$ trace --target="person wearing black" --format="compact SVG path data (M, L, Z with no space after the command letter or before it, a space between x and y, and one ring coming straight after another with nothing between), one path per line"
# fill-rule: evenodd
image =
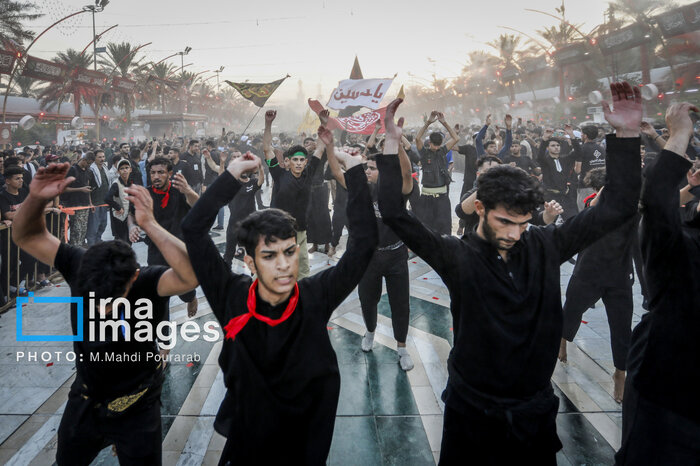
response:
M583 200L595 192L589 187L585 186L584 180L589 172L595 168L603 168L605 165L605 150L596 140L598 136L598 128L594 125L589 125L582 128L581 133L581 138L582 144L579 154L580 158L575 165L575 170L578 175L579 185L577 192L577 205L579 209L584 209Z
M88 161L94 159L89 167L92 173L91 181L94 183L90 195L92 204L96 206L94 212L90 212L88 220L86 239L89 246L101 241L102 237L107 225L107 220L109 207L101 205L110 188L105 159L104 150L98 149L91 158L88 152Z
M306 216L310 200L312 179L317 170L321 170L320 165L321 152L317 149L310 158L306 149L298 145L291 147L284 152L284 160L289 163L289 171L280 166L271 145L271 126L276 116L276 111L270 110L265 113L265 129L263 139L263 144L266 160L270 168L270 173L274 181L273 190L271 198L271 207L284 210L294 217L297 223L297 242L300 248L300 255L299 274L300 278L306 277L310 274L307 246L307 225Z
M539 168L535 162L529 157L521 155L521 145L519 141L515 140L511 145L509 154L503 159L503 163L523 169L527 173L531 175L539 175Z
M187 161L180 158L180 149L175 147L171 147L168 152L167 157L171 162L173 166L173 173L175 174L180 173L184 176L186 180L190 180L194 178L194 173L192 168Z
M74 178L74 181L66 189L60 200L62 206L67 207L83 207L75 211L69 216L70 239L70 244L84 248L87 230L89 211L87 207L92 206L90 195L91 187L94 183L92 179L92 173L88 168L90 164L86 156L82 156L70 169L67 176Z
M230 213L228 226L226 232L226 246L224 256L224 261L230 270L234 256L242 260L243 254L238 255L237 250L238 240L237 236L238 228L238 223L256 210L255 198L255 194L261 187L264 180L264 171L259 170L256 178L251 176L248 181L244 182L237 194L228 205ZM231 155L231 161L236 160L243 156L239 150L235 150Z
M453 127L447 123L442 112L433 111L416 136L416 144L420 157L422 176L421 182L422 186L418 212L418 216L424 224L441 234L451 234L452 228L452 219L448 187L451 180L448 170L447 153L455 146L459 139ZM423 137L429 126L436 121L440 121L452 138L443 145L443 135L438 132L431 133L429 137L429 146L424 148Z
M110 187L103 200L111 210L110 221L111 229L114 239L118 239L130 244L128 220L128 216L130 211L130 206L125 189L133 184L130 177L131 171L131 163L126 159L122 159L116 162L117 171L118 175Z
M571 185L575 164L580 157L580 146L577 141L572 140L573 150L562 155L562 142L557 139L552 139L553 129L545 129L543 139L539 147L536 160L542 171L542 183L546 197L556 200L564 209L563 217L565 220L575 215L578 211Z
M443 397L445 409L440 463L445 465L472 462L476 464L556 464L556 452L562 447L555 430L558 401L553 392L550 379L555 366L562 329L560 278L560 264L608 232L618 227L636 213L641 181L638 132L642 114L640 90L616 82L611 88L615 107L614 113L604 104L606 117L618 134L608 136L609 163L608 167L609 181L599 203L558 226L527 228L533 212L544 201L542 190L534 179L520 169L506 165L495 167L479 177L476 206L480 219L478 230L459 238L438 234L423 225L407 212L402 204L400 166L396 156L384 155L377 158L380 177L379 207L384 223L390 226L409 248L423 258L440 276L450 292L455 343L448 359L448 382ZM385 126L387 130L386 153L396 150L401 130L392 123L399 99L388 105Z
M328 158L324 152L321 158L319 167L314 173L312 177L310 199L307 214L307 243L311 244L310 253L318 251L318 245L324 245L324 251L330 258L335 252L335 247L331 248L332 236L332 231L331 218L328 206L330 193L328 185L324 178L324 167ZM306 147L307 151L312 152L317 148Z
M151 199L143 187L129 189L130 199L136 206L136 217L149 236L161 249L171 267L139 267L133 250L122 241L108 241L94 245L87 250L63 243L47 231L43 213L45 204L63 191L72 178L65 178L69 164L51 164L38 170L30 187L30 193L15 219L13 238L20 247L44 263L56 267L71 287L71 296L82 297L85 304L83 327L88 329L91 322L97 326L105 321L122 322L121 331L109 331L91 340L86 329L83 340L74 342L77 372L58 431L56 461L59 466L89 464L105 446L115 444L120 465L161 465L162 438L159 400L162 383L163 363L153 356L159 352L155 339L137 339L134 332L128 340L126 331L133 332L137 323L155 325L161 321L167 309L167 297L196 287L197 283L182 242L173 237L155 222L152 213ZM90 300L125 297L132 309L143 309L145 298L152 306L145 317L132 312L114 318L111 303L90 312ZM71 324L75 335L78 323L77 305L71 304ZM107 360L116 355L132 358L129 362Z
M650 310L633 330L623 405L622 445L615 458L618 465L696 465L700 456L700 404L697 400L697 390L700 385L700 339L698 335L700 324L698 278L700 274L699 203L693 202L694 218L683 221L679 207L679 185L686 176L698 176L697 172L689 171L693 165L684 155L694 127L688 111L700 111L689 103L674 103L667 110L666 123L671 135L654 165L645 172L646 177L642 199L641 246L648 283Z
M219 360L227 391L216 418L215 430L227 438L219 464L290 464L325 465L332 438L340 385L338 363L328 335L327 323L333 311L357 285L371 258L377 243L377 231L366 178L358 159L345 158L350 232L347 250L336 266L297 281L300 249L296 239L295 219L288 213L274 208L255 212L242 221L238 236L246 251L245 262L258 279L232 273L223 260L208 233L220 207L229 203L248 179L248 174L259 170L260 160L251 153L230 164L186 216L182 226L186 245L195 271L214 314L226 332ZM332 144L332 135L323 127L318 134L328 133Z
M147 189L153 200L153 214L156 221L167 231L178 239L182 239L181 221L199 197L187 183L182 174L172 175L172 163L164 157L156 157L148 164L147 168L153 185ZM158 265L165 265L165 258L157 245L147 237L145 241L148 247L147 262L149 266ZM192 290L179 296L181 300L187 304L188 317L192 317L197 314L198 302L196 295L196 290ZM133 244L139 240L140 229L133 221L133 217L130 213L129 219L130 223L130 239Z
M212 140L207 140L205 149L201 151L204 160L202 167L204 171L203 190L210 186L213 182L225 168L226 160L226 156L217 150L215 142ZM217 217L217 225L212 229L217 230L224 230L224 219L225 211L222 207Z
M140 164L141 160L141 149L137 148L132 148L129 154L129 159L131 166L131 172L130 176L131 183L139 185L144 186L144 179L143 174L141 170Z
M580 326L583 313L602 298L608 318L613 359L615 370L613 376L615 400L619 403L623 400L626 364L630 341L633 309L633 286L632 249L639 219L636 215L619 228L611 232L580 252L566 290L566 300L563 310L563 334L558 358L563 362L567 361L567 341L572 342ZM595 204L597 197L605 182L605 168L595 168L589 171L585 179L585 185L596 191L584 200L587 208Z
M458 146L458 153L464 155L464 170L462 187L460 194L460 198L463 198L466 192L473 188L476 179L478 167L477 166L477 162L478 158L476 148L473 144L466 144ZM460 236L464 233L465 229L464 221L460 217L459 226L457 231L457 235Z
M201 163L200 142L194 139L189 141L187 151L180 154L180 158L188 164L191 169L189 172L189 179L186 173L183 172L188 183L197 194L201 193L202 184L204 179L203 168Z

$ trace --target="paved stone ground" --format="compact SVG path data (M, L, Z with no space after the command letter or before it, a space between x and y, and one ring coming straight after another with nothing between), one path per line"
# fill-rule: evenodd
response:
M365 354L359 348L364 329L357 295L354 291L332 316L327 327L340 364L342 386L329 464L434 464L439 456L443 406L440 397L447 378L446 361L452 342L449 294L439 278L419 257L409 260L411 283L411 325L407 345L416 367L407 374L400 370L391 329L390 312L385 295L379 305L379 323L373 351ZM66 360L72 344L63 342L17 342L17 310L13 309L0 316L0 464L23 465L51 465L55 460L56 432L75 371L74 362ZM565 448L557 455L559 465L612 464L614 451L620 446L621 408L612 398L612 360L607 322L601 302L584 315L581 329L569 350L569 364L558 363L552 378L556 392L561 400L557 428ZM163 460L165 465L216 464L226 439L213 431L213 419L225 391L217 361L222 342L190 342L179 341L171 353L200 357L198 362L172 362L168 370L162 398L163 440ZM22 307L22 331L24 335L70 334L68 305L32 303ZM331 259L319 252L311 255L312 273L332 265L342 253L341 247L336 257ZM183 303L176 297L171 299L171 318L179 323L189 320ZM60 283L36 293L36 297L57 297L70 295L67 286ZM200 310L194 320L201 324L214 318L199 289ZM118 464L109 449L105 449L92 464ZM563 295L573 267L564 263L561 282ZM635 284L635 325L642 313L639 289ZM223 252L224 234L213 231L215 241ZM140 260L145 263L145 246L139 243L135 249ZM242 262L235 262L234 272L247 272ZM453 205L458 194L452 192Z

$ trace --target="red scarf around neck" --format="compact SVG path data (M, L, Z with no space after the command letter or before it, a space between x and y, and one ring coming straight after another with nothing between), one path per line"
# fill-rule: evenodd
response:
M172 183L168 183L168 187L165 191L161 191L154 187L152 187L153 191L157 194L164 194L164 196L161 202L161 208L166 208L169 200L169 192L172 185Z
M293 292L290 298L289 302L282 315L279 319L272 319L256 312L256 296L255 291L258 285L257 278L250 287L247 300L247 304L248 312L239 316L232 318L224 328L226 332L225 338L235 340L236 335L239 333L252 317L264 322L273 327L280 324L288 319L294 311L298 302L299 296L298 284L295 283Z

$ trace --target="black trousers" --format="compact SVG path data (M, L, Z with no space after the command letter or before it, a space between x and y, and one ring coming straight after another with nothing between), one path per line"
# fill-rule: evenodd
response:
M337 247L343 232L343 228L347 225L347 215L346 211L347 205L347 190L336 183L336 193L333 208L332 223L332 237L331 244L333 247Z
M422 221L422 223L426 226L441 234L451 235L452 226L452 214L449 195L446 193L437 195L420 195L418 218Z
M631 325L633 310L632 282L626 285L608 286L592 283L574 274L569 281L566 293L566 300L563 310L563 338L572 342L580 326L582 317L585 311L602 298L605 307L610 330L611 344L614 365L617 369L622 371L626 370L627 357L629 349L631 336Z
M59 426L56 461L59 466L88 466L102 449L112 444L116 446L119 465L140 465L147 466L160 465L162 461L162 431L160 409L160 402L156 399L118 417L111 417L104 415L102 410L96 408L94 400L85 400L77 391L71 390L67 404Z
M673 465L700 465L700 423L680 415L644 398L634 386L634 378L630 377L626 381L623 405L622 445L615 457L616 465L648 465L652 466ZM660 380L659 383L668 383L671 387L673 382ZM668 396L674 396L671 389Z
M156 265L169 266L167 262L158 249L152 242L148 241L148 251L147 262L149 266ZM179 297L183 302L188 303L196 299L196 289L191 291L179 296Z
M382 285L382 276L386 280L387 292L391 310L394 338L401 343L405 343L409 325L409 292L408 255L406 246L390 251L376 251L357 287L364 321L368 331L374 332L377 325L377 305L381 297Z
M111 230L115 240L122 240L128 244L132 244L129 239L128 224L127 220L122 221L110 214Z
M553 438L556 438L556 424L552 425L549 429L540 433L531 444L527 445L512 435L506 419L486 415L474 407L468 407L463 413L446 405L444 415L443 432L439 465L444 466L457 465L461 466L468 465L482 466L487 465L499 466L519 464L545 466L556 466L556 455L557 447L553 445Z
M327 244L331 242L332 238L332 231L331 218L328 207L329 203L329 190L326 183L319 186L312 186L310 201L307 210L307 243L314 244Z

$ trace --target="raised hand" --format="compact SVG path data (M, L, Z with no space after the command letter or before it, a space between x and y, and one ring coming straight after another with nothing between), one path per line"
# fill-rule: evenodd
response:
M327 124L329 120L329 110L325 109L320 112L319 112L318 116L323 126L327 126Z
M267 110L265 114L265 123L267 124L271 124L275 119L277 114L276 110Z
M332 132L324 126L320 126L317 131L318 136L321 141L328 147L332 147L334 141ZM326 111L328 110L323 110Z
M639 136L639 130L642 118L642 102L640 89L636 86L632 87L628 82L615 82L610 85L613 106L612 110L608 101L603 101L602 104L604 115L607 121L615 128L617 137L626 138Z
M512 117L510 114L506 114L505 117L504 122L506 126L507 129L510 130L512 126Z
M431 124L435 122L438 118L438 113L440 113L436 111L432 111L428 119L428 123ZM386 128L386 125L385 126Z
M486 117L485 124L486 126L490 126L492 121L491 120L491 114L488 114Z
M687 174L687 178L688 184L692 187L700 186L700 166L699 168L697 164L692 168L691 168Z
M564 130L567 135L572 139L574 138L573 128L572 125L568 124L567 123L564 127Z
M400 141L401 141L402 129L404 121L403 117L399 119L398 124L395 124L394 120L397 109L403 101L403 99L396 99L387 106L384 123L385 131L384 153L389 154L397 154Z
M179 191L183 194L191 189L189 185L184 176L180 173L176 173L173 178L172 185Z
M334 151L334 154L341 166L347 171L351 168L358 165L362 164L362 157L358 155L359 156L354 156L344 151L340 150L338 151Z
M687 136L688 141L693 131L693 124L689 114L689 111L700 112L700 110L695 106L687 102L681 103L674 103L667 109L666 118L665 116L666 124L672 137L678 135Z
M645 121L642 121L640 127L641 132L652 138L656 138L658 135L655 130L651 124Z
M63 193L66 187L76 179L72 177L65 178L70 167L70 163L66 163L56 164L52 163L45 167L40 167L32 180L29 187L31 195L43 200L50 200Z
M240 181L246 182L249 178L248 174L257 170L261 163L261 159L257 157L249 151L240 157L231 161L228 166L227 169L232 176Z
M124 188L127 195L126 199L134 205L135 209L135 221L143 228L155 221L153 213L153 203L152 198L147 189L140 185L132 184L130 187ZM130 233L130 239L134 242L133 236L138 236L138 232L134 233ZM132 231L137 229L132 227Z
M437 118L440 123L445 124L445 118L443 113L441 112L437 112Z
M557 202L553 200L552 201L546 202L544 204L544 211L550 215L555 216L562 214L564 210L561 205Z

